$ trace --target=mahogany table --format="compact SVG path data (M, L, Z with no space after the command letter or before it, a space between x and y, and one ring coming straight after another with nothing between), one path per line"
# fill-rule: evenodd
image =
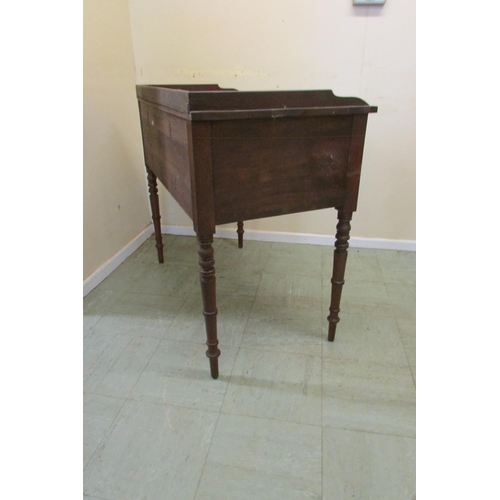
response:
M157 184L158 178L193 221L198 243L199 269L211 375L215 380L218 376L218 356L216 289L213 242L216 225L237 222L239 247L243 244L243 221L267 217L333 207L339 211L334 256L328 340L334 341L345 270L352 212L356 211L365 134L368 114L378 110L360 99L338 97L328 90L286 91L238 91L234 89L222 89L217 85L138 85L136 89L138 98L146 168L159 263L163 263L163 253Z

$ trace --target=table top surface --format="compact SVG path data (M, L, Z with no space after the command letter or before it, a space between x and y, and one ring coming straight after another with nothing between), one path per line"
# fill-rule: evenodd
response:
M361 99L354 97L336 97L331 90L301 90L241 91L234 89L224 89L215 84L205 85L137 85L136 89L138 100L157 105L171 113L192 121L215 120L228 120L254 118L277 118L297 116L315 116L353 114L366 114L378 111L377 107L369 105Z

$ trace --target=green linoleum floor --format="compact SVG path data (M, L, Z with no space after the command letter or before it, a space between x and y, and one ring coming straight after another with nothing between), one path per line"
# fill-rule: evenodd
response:
M198 274L196 238L164 235L165 264L158 264L152 237L84 299L84 498L109 500L302 499L412 499L415 493L415 279L416 253L410 252L350 248L335 343L326 342L333 247L248 241L238 250L236 240L217 239L214 244L216 261L220 378L212 381L209 372Z

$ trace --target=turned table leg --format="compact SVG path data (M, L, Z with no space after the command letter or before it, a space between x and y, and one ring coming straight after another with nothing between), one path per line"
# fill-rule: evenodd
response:
M218 348L217 329L216 285L214 263L213 237L204 238L198 237L199 271L203 303L203 312L205 321L207 340L206 344L208 347L206 354L209 359L212 378L217 379L219 375L218 366L218 358L221 352Z
M157 184L157 178L155 174L146 166L149 190L149 194L152 214L152 218L155 232L156 244L157 251L159 263L164 263L163 250L163 245L162 240L160 219L159 202Z
M243 248L243 233L245 232L243 229L243 221L239 222L238 223L238 229L236 229L236 231L238 234L238 248Z
M239 221L241 222L237 222L237 226L238 242L238 248L240 248L240 250L243 246L243 235L244 231L243 226L244 225L243 221Z
M328 337L328 341L334 341L337 323L340 321L339 317L341 293L344 282L344 277L349 244L350 221L352 217L352 212L340 208L338 211L338 220L333 265L333 273L331 282L332 286L330 312L328 318L329 324Z

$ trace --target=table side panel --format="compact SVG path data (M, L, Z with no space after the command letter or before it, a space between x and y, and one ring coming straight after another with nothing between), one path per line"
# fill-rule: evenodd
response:
M170 114L155 107L141 102L140 107L141 123L143 138L144 152L146 165L152 170L161 182L188 215L192 218L191 183L190 175L188 141L188 121Z
M349 116L336 117L320 117L250 120L242 120L238 122L212 122L212 147L216 224L246 220L339 206L344 203L346 187L353 118Z
M361 171L364 146L367 121L367 115L357 115L353 117L353 122L352 137L349 158L349 163L346 186L346 196L344 208L350 211L356 211L358 199Z

